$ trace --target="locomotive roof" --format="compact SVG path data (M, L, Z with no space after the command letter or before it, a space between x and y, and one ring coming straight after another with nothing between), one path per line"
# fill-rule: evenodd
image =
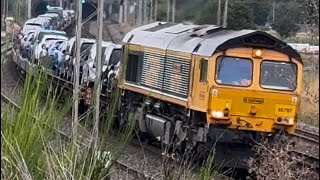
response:
M275 50L286 54L302 62L300 55L290 46L284 42L262 31L250 30L244 30L236 31L227 29L213 25L192 25L161 22L155 22L150 24L139 27L127 33L123 40L124 43L134 44L175 51L193 54L210 57L216 52L223 51L230 48L247 46L254 47L261 47Z

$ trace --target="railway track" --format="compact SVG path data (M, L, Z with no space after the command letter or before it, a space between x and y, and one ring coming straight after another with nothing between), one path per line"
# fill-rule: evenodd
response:
M319 157L316 157L309 154L304 153L299 151L293 150L292 150L288 153L295 156L296 157L300 157L301 159L297 161L297 162L303 166L307 165L308 166L312 168L315 168L318 172L319 170Z
M314 133L301 129L297 129L299 128L295 129L295 131L294 136L304 140L315 144L319 144L319 134Z
M295 128L295 134L294 132L293 136L298 138L302 140L317 146L319 145L319 134L314 133L309 131L297 128L296 130ZM293 155L295 155L302 158L303 159L303 163L315 168L316 168L317 172L319 169L319 157L317 157L307 153L295 150L292 150L290 153Z
M3 57L3 54L5 58L6 56L10 55L11 51L13 47L12 43L2 42L1 43L1 57Z

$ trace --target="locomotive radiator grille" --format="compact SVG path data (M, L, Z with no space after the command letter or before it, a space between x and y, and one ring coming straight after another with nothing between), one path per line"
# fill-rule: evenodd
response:
M158 90L162 90L163 80L164 68L164 64L165 60L164 59L164 55L161 55L162 53L158 51L149 49L145 49L144 54L142 70L141 83L142 85Z
M188 94L189 81L190 63L191 61L185 59L173 57L174 56L167 56L165 62L164 79L163 88L164 92L171 94L176 95L180 97L186 98Z
M189 80L190 62L189 60L169 55L165 57L164 52L146 48L144 51L142 71L141 81L141 85L153 89L158 90L165 93L184 98L186 98L188 93Z

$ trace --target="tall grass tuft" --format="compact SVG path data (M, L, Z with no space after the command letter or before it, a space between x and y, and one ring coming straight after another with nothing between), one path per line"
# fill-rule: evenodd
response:
M98 143L94 143L94 137L88 128L82 128L77 131L75 137L76 141L71 141L70 138L62 138L59 134L59 125L66 126L71 119L70 111L72 107L73 98L69 97L62 97L59 88L51 85L44 73L41 72L33 75L27 75L21 97L21 109L13 111L10 107L6 107L6 111L1 113L1 164L1 178L6 179L108 179L112 168L132 136L134 127L134 122L130 123L117 136L119 139L115 145L110 140L113 136L111 127L114 123L114 116L120 94L117 90L112 97L111 104L106 111L101 124L99 132ZM88 124L90 124L92 111L88 111L84 119L85 123L80 123L84 127ZM60 98L64 98L63 106L57 102ZM70 135L72 130L70 127L65 133Z

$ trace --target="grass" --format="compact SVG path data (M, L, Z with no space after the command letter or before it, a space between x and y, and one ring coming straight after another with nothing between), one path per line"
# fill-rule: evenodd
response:
M130 125L123 129L123 133L119 137L121 140L117 146L110 146L107 142L108 135L111 131L113 120L109 117L103 122L107 122L99 133L98 144L93 143L96 137L89 133L87 139L81 138L81 132L76 132L75 137L78 141L66 141L58 136L58 125L66 122L62 122L69 116L73 99L66 99L62 106L57 102L59 95L56 87L47 84L47 79L43 73L39 73L34 77L27 75L23 89L22 98L21 110L13 111L9 106L1 115L1 163L2 179L101 179L109 175L111 167L120 155L125 146L131 139L134 125ZM115 106L108 109L109 115L117 107ZM117 150L110 153L110 150L115 148ZM87 118L91 117L88 113Z

